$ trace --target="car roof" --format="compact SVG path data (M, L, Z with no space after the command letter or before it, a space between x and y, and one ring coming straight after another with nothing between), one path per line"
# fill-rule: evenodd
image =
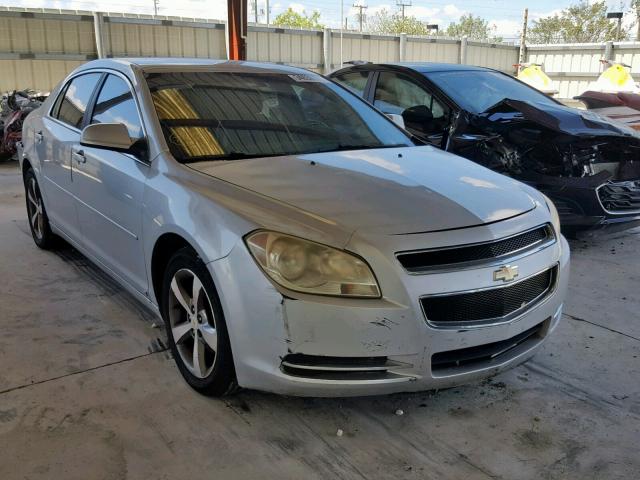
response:
M76 70L86 70L96 68L105 68L119 70L135 69L145 71L170 71L175 68L181 70L190 68L201 69L209 67L214 71L249 72L303 74L314 74L309 71L301 68L277 64L261 62L237 61L194 58L150 57L128 57L124 58L114 58L94 60L86 63Z
M448 63L424 62L385 62L383 63L364 63L346 67L340 70L351 70L362 69L367 70L372 68L370 67L391 67L408 69L423 73L427 73L449 71L491 71L491 69L471 65Z

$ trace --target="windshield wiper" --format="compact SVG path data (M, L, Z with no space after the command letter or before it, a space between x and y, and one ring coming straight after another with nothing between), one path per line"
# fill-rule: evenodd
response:
M363 144L359 145L357 144L349 145L339 144L338 146L334 147L324 150L319 150L315 152L307 152L310 153L324 153L336 151L360 150L375 149L395 148L402 147L409 147L409 145L403 144L383 144L379 145Z
M182 163L194 163L206 161L226 161L243 159L260 158L279 156L300 155L338 151L373 149L408 147L410 145L402 144L374 145L368 144L356 145L346 145L340 144L336 147L332 147L325 150L314 150L303 152L289 152L267 153L250 153L233 151L218 155L208 155L192 157L183 159Z
M228 152L218 155L210 155L191 157L183 160L183 163L193 163L205 161L222 161L244 159L259 158L286 155L288 153L253 153L239 152L234 151Z

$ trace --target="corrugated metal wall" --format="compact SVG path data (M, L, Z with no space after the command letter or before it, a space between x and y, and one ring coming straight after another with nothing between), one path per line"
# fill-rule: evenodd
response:
M390 62L399 61L399 36L383 35L344 33L342 36L342 58L341 55L341 40L339 32L332 32L332 68L340 68L340 61L346 62L354 60L362 60L374 62Z
M315 70L321 70L323 62L323 32L312 30L300 30L262 27L250 27L248 32L247 45L247 59L250 60L281 63L289 64ZM227 55L223 51L222 58Z
M159 56L213 58L226 58L226 49L224 31L224 24L199 24L187 22L172 22L168 24L151 20L137 20L134 24L130 19L106 17L105 28L106 51L112 56Z
M514 64L518 64L519 49L512 46L474 42L469 41L467 48L467 63L472 65L481 66L497 69L509 73L514 73L515 69Z
M20 88L51 89L69 72L79 64L97 57L93 13L88 11L63 11L39 9L4 8L0 9L0 91ZM141 15L105 14L103 22L104 49L108 56L149 56L226 58L226 50L224 24L213 20L189 19L177 17L154 17ZM324 71L325 57L323 50L324 31L288 29L259 26L249 26L247 59L296 65L318 71ZM375 35L346 32L341 36L339 32L333 31L330 38L330 69L338 68L341 61L362 60L377 62L400 61L400 37L392 35ZM404 60L458 63L461 57L462 41L454 39L415 37L406 37ZM469 63L493 67L511 73L518 54L515 46L468 42L466 59Z
M425 61L449 63L458 63L460 60L460 40L456 40L438 39L438 40L419 37L409 36L407 39L406 61Z
M601 60L608 56L610 60L626 63L631 66L631 73L636 79L640 79L640 43L632 42L624 42L616 43L612 42L609 53L605 44L576 44L554 45L528 45L527 50L529 62L543 64L545 72L552 79L554 86L558 91L557 97L568 99L580 94L589 88L590 84L595 81L603 70Z
M93 12L46 11L38 9L9 9L0 11L0 92L17 88L33 88L39 90L49 90L73 69L85 61L97 58ZM176 17L149 18L129 17L118 14L111 14L104 17L104 42L105 50L109 56L150 56L226 58L224 24Z

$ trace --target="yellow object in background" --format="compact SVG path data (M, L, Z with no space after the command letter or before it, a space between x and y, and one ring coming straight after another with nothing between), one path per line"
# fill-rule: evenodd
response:
M517 76L518 79L531 86L548 95L552 95L558 92L553 86L552 81L543 70L541 65L537 64L521 64L520 67L525 67L520 70Z
M604 64L609 66L600 75L597 81L589 87L589 90L603 92L614 93L621 92L638 93L640 92L633 78L625 65L618 63L614 63L607 61L603 61Z

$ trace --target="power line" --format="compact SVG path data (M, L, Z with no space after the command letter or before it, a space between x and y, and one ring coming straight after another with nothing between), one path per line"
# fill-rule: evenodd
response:
M363 10L365 10L368 8L366 5L354 3L352 6L360 11L355 15L358 19L359 23L359 32L363 32L363 24L367 15L363 13Z
M396 4L401 10L401 16L404 21L405 18L405 7L411 6L412 4L412 0L396 0Z

